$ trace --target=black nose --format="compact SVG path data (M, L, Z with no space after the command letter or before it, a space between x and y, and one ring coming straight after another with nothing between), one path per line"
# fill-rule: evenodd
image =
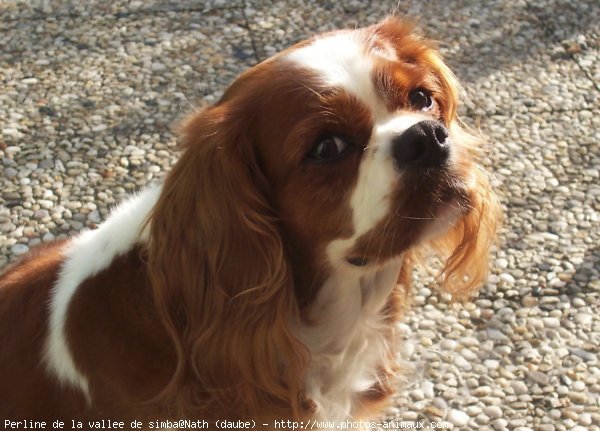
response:
M399 136L395 138L392 144L393 155L400 169L415 168L442 168L450 156L450 142L447 130L443 125L435 121L428 120L416 123Z

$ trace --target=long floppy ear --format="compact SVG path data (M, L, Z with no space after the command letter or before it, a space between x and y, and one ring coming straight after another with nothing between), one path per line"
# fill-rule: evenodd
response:
M497 238L497 231L501 221L501 208L497 198L491 187L487 174L476 164L471 168L473 173L473 181L468 192L469 200L469 207L466 212L449 232L432 243L433 248L445 261L444 267L441 274L441 287L446 291L452 294L453 298L460 299L466 298L486 280L488 274L490 249Z
M305 348L289 330L298 313L293 291L291 273L275 216L266 197L267 187L246 134L243 116L235 110L235 101L225 101L193 117L183 128L183 154L167 177L160 197L151 215L148 263L156 306L176 350L177 366L170 382L159 396L174 406L178 414L218 411L222 417L254 417L267 406L274 415L279 408L288 415L300 412L301 380L306 361Z
M452 142L462 154L459 158L459 165L454 168L471 177L465 186L469 204L461 218L445 235L432 241L428 248L433 250L445 262L441 275L441 287L457 299L463 299L467 297L484 282L488 274L490 248L497 238L497 231L502 221L502 211L497 197L490 184L489 177L479 163L484 139L467 128L460 119L457 114L459 96L465 97L464 91L453 74L436 51L430 50L426 56L426 60L435 72L438 83L443 89L444 96L440 102L443 106L444 119L448 126Z

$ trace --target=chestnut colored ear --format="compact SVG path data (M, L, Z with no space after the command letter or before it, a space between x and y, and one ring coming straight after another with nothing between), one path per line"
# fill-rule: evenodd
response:
M482 170L475 168L477 179L473 189L469 193L470 204L466 214L462 216L448 232L408 252L403 269L404 277L398 281L407 291L410 285L410 274L414 266L422 266L429 256L434 255L442 260L443 267L439 277L439 282L442 289L451 294L453 299L462 300L466 299L486 280L489 270L490 249L497 239L497 231L501 223L502 217L501 208L496 196L490 187L488 179Z
M266 405L287 407L286 415L296 416L300 408L301 382L307 354L304 346L295 338L290 329L298 314L289 264L275 216L265 195L267 190L247 135L247 127L241 114L235 112L234 101L226 101L192 117L183 128L183 154L166 179L159 199L150 217L149 268L156 305L176 351L178 367L160 397L173 405L179 413L218 411L231 417L251 418Z
M470 207L468 211L446 235L434 241L433 247L447 257L441 274L442 278L441 283L442 288L452 294L453 298L462 299L466 298L486 280L488 273L490 248L497 238L497 231L501 221L501 207L484 171L475 166L475 177L474 184L469 193Z

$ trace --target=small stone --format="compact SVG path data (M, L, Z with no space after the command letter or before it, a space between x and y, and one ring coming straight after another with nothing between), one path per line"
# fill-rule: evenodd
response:
M11 251L15 256L19 256L24 254L28 252L29 251L29 247L27 245L23 244L16 244L11 247Z
M479 346L479 342L476 338L472 337L463 337L458 340L458 342L463 346L470 347L474 347Z
M511 381L511 386L513 389L516 395L522 395L528 393L529 391L527 385L522 381L516 380L512 382Z
M584 327L591 327L593 319L592 315L585 313L577 313L574 318L574 321Z
M446 421L447 420L456 426L465 426L467 423L469 419L469 415L466 413L462 411L454 409L451 409L448 413L446 417Z
M444 415L444 410L442 409L440 409L432 405L428 406L424 409L424 411L425 413L432 416L441 417Z
M492 391L492 389L488 386L482 386L475 388L472 392L473 395L477 397L486 397L490 395Z
M21 148L17 146L8 146L4 151L6 156L11 159L19 152L21 151Z
M582 413L584 414L579 415L579 421L580 425L587 426L591 425L592 423L592 418L591 414L587 413Z
M435 396L434 388L434 384L432 382L428 381L424 381L421 385L421 389L423 393L426 398L431 399Z
M506 430L508 425L508 421L504 419L500 418L500 419L495 420L492 426L495 431L502 431Z
M538 303L538 298L529 295L525 295L521 300L521 304L525 307L531 308L532 307L536 306Z
M37 219L41 219L49 216L48 210L45 209L42 209L35 211L34 216Z
M473 368L472 367L471 363L466 360L462 355L456 355L454 359L454 362L456 366L463 370L470 370Z
M544 325L544 327L549 328L555 329L560 327L560 320L557 318L550 317L541 318Z
M1 130L1 134L5 136L16 138L20 137L21 134L17 128L11 127L6 127L8 128L4 128Z
M535 370L528 372L528 378L533 381L543 386L547 385L550 381L550 379L548 375L536 370Z
M101 219L100 214L98 210L94 210L88 214L87 218L89 221L97 224L101 222Z
M456 348L458 344L455 340L448 339L443 339L440 343L441 348L448 351L454 351Z
M493 340L496 341L504 341L508 339L508 337L498 329L488 328L486 331L488 337Z
M425 397L423 391L419 389L416 389L411 391L411 397L416 401L420 401L424 399Z
M486 406L483 410L484 414L493 419L498 419L502 417L503 415L502 410L500 407L491 405L493 406Z
M500 258L496 260L496 265L498 268L505 269L508 267L508 263L509 264L507 259Z
M596 355L579 348L569 348L570 353L581 358L582 359L586 361L591 362L597 361L597 357Z
M562 417L566 419L570 419L574 421L578 421L579 417L579 416L576 412L571 409L564 409L562 413Z
M51 209L53 206L54 205L53 201L45 199L39 199L35 201L43 208L46 209Z
M17 227L13 224L9 222L1 224L0 225L0 232L8 233L14 231L16 228Z
M13 178L17 176L18 172L17 170L11 167L6 167L4 170L5 176L8 178Z
M587 395L584 393L572 391L571 390L568 394L568 398L575 404L586 404L587 402Z
M499 361L490 359L491 360L485 360L483 364L487 367L486 368L493 370L497 369L499 366Z
M440 397L435 397L432 402L432 406L436 407L438 409L442 410L446 410L448 407L447 403L445 399Z
M71 220L70 223L72 229L76 231L79 231L83 229L84 225L82 222L75 220Z

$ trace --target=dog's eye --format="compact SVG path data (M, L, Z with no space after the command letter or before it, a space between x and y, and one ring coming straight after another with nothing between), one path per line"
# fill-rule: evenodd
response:
M414 89L409 95L409 101L411 106L415 109L421 111L426 111L432 108L433 104L433 100L429 92L421 88Z
M307 155L307 159L311 161L324 162L334 161L345 153L349 147L348 143L339 137L335 136L329 136L322 139L315 145L313 147Z

